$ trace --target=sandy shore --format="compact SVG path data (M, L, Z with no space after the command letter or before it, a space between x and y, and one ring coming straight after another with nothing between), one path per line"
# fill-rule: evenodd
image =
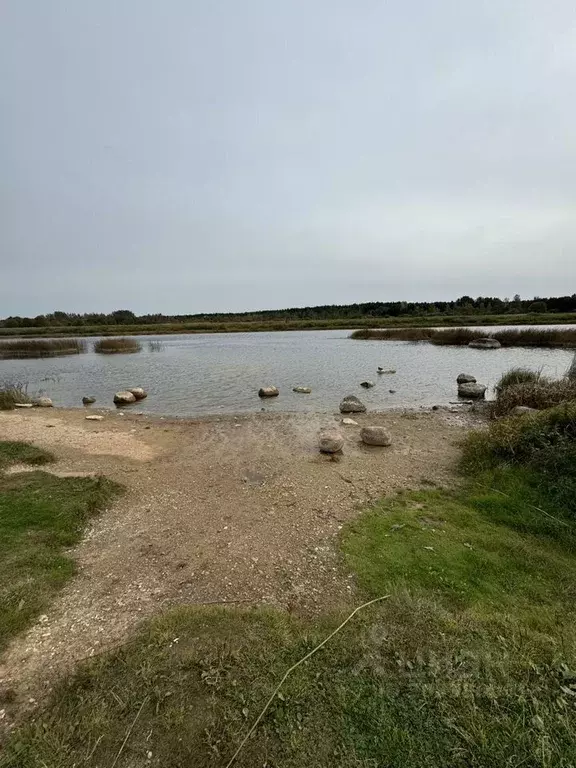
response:
M20 696L41 691L56 674L75 661L122 641L141 619L172 605L218 602L270 604L307 612L348 603L353 585L338 559L336 538L342 525L373 499L404 489L454 483L453 465L458 454L457 444L473 421L469 413L438 412L361 414L353 416L360 426L341 426L346 439L343 455L334 461L316 451L319 428L340 423L340 415L313 414L283 415L261 414L182 421L103 411L104 421L86 421L87 410L37 409L0 413L0 440L26 440L54 452L59 461L49 470L61 474L101 473L125 485L128 492L95 520L74 554L80 571L38 624L15 642L1 661L0 686L15 688ZM362 424L386 425L394 437L391 448L370 448L359 443L359 431Z

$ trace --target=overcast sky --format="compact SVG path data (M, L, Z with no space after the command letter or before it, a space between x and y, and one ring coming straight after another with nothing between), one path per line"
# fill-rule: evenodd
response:
M190 313L378 300L435 300L468 295L550 295L576 292L576 8L572 0L136 0L3 0L0 6L0 316L52 311L108 311L121 307L140 312Z

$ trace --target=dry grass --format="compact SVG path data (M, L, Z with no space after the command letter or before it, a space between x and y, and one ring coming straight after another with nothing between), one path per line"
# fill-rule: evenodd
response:
M119 337L117 338L104 338L99 340L94 343L94 352L102 354L110 354L133 353L139 352L142 350L142 346L137 339L126 337Z
M536 380L510 384L499 391L498 396L492 407L493 416L504 416L517 406L525 406L541 410L549 408L576 400L576 379L566 378L558 380L553 380L540 376Z
M86 351L86 342L82 340L71 338L63 339L20 339L13 341L0 341L0 359L35 358L52 357L56 356L78 354L82 353Z

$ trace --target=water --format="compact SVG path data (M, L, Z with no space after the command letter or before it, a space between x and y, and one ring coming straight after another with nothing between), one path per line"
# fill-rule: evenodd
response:
M150 395L136 405L136 410L163 415L188 417L203 414L255 412L262 409L279 412L302 411L335 412L343 395L356 393L370 409L379 410L395 407L414 407L444 404L456 399L456 376L461 372L472 373L482 383L492 388L503 372L514 366L523 366L540 370L552 376L561 376L569 365L574 352L566 350L512 348L489 351L418 343L349 340L349 331L326 331L185 335L141 337L143 351L137 354L107 355L86 354L50 359L0 361L0 380L27 382L29 393L50 395L56 406L79 406L83 395L95 395L98 406L111 407L113 393L129 386L144 386ZM261 401L257 394L259 387L273 384L281 390L278 398ZM291 392L295 385L310 386L313 394L303 395ZM396 375L376 375L377 366L396 369ZM162 351L149 351L148 340L160 340ZM362 380L373 380L376 386L366 391L359 386ZM92 348L93 339L88 339L88 349Z

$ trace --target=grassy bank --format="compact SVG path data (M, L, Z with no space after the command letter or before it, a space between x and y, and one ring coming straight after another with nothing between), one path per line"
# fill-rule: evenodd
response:
M82 353L86 351L86 342L82 340L69 338L71 339L22 339L7 341L0 341L0 359L37 358L51 357L78 354Z
M88 519L106 504L116 490L112 484L101 478L59 478L41 471L7 475L5 471L11 464L19 463L40 466L53 460L51 455L33 446L22 443L0 442L0 578L0 651L13 636L24 629L46 609L54 595L75 573L74 561L66 551L78 542Z
M439 345L468 345L471 341L482 338L495 339L504 347L510 347L523 346L527 347L572 348L576 347L576 327L567 329L540 329L536 328L514 329L506 329L499 331L476 330L466 327L444 329L422 328L376 329L362 329L354 331L351 335L351 339L362 340L393 340L419 342L424 341Z
M259 332L300 330L320 330L392 328L418 327L423 328L440 326L445 327L493 325L547 325L576 323L576 315L572 313L529 313L525 314L479 315L438 315L391 317L365 317L324 320L285 320L226 322L202 321L175 323L108 325L73 325L67 326L15 328L0 327L0 336L29 337L105 336L208 333Z
M560 421L556 410L539 416L537 429L531 419L498 421L466 442L463 458L464 483L458 489L406 493L379 502L342 531L343 566L356 574L356 605L367 598L389 594L389 598L357 615L326 646L291 674L233 765L237 766L312 767L476 768L507 767L566 768L576 765L576 625L575 621L576 547L576 462L572 460L576 438L576 412L571 408ZM83 663L74 676L62 681L41 713L12 736L0 764L14 768L93 766L199 766L224 768L286 670L314 648L349 612L306 620L279 611L184 607L147 622L125 646Z

